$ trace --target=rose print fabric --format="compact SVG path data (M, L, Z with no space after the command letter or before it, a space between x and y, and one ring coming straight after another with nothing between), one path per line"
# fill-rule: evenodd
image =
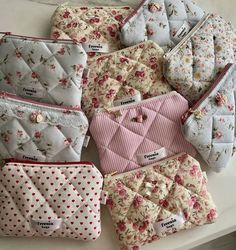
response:
M97 239L101 232L100 213L100 199L103 181L103 177L93 164L89 162L83 162L46 164L30 162L9 162L0 168L0 191L1 195L0 206L0 236L13 236L26 237L33 236L56 237L64 237L79 240L93 240Z
M205 93L218 73L229 63L235 63L235 35L230 25L221 17L215 14L204 17L205 20L196 32L179 47L170 56L166 56L165 61L164 74L171 85L189 101L193 104L195 102Z
M71 109L69 108L62 108L56 105L45 105L35 102L30 102L25 99L15 97L14 95L7 95L3 93L0 97L0 159L10 158L14 158L22 160L45 161L50 161L54 162L59 161L63 162L68 161L79 161L81 156L81 152L85 136L88 129L88 120L82 111L78 108Z
M184 229L188 229L205 224L214 222L217 216L216 207L206 187L207 180L205 174L201 171L200 164L193 158L185 153L182 153L173 157L143 168L125 173L112 176L106 175L104 182L104 188L108 193L107 206L109 210L120 242L122 250L139 249L140 246L170 235Z
M236 66L229 64L215 81L212 88L207 92L205 97L200 100L190 111L188 119L184 122L183 129L186 139L192 143L206 162L214 171L219 172L227 166L231 159L236 147L235 130L235 106Z
M90 131L98 149L101 170L103 174L107 174L115 172L121 173L136 169L149 164L140 162L138 155L143 154L148 155L154 151L154 156L158 154L162 158L174 155L180 152L186 152L193 156L197 153L190 143L187 142L183 136L181 129L181 123L180 118L183 113L188 110L188 102L180 95L174 91L167 94L145 100L140 102L109 109L107 111L98 113L94 115L90 125ZM159 152L165 149L165 155Z
M84 69L86 65L87 56L82 46L76 42L61 40L56 41L51 40L12 35L6 34L0 41L0 90L15 94L27 98L33 99L41 102L62 105L78 106L81 105L81 96L82 94L81 81Z
M121 29L121 39L122 43L126 46L131 46L146 40L151 40L155 42L162 47L172 47L178 43L202 17L204 14L203 10L198 6L191 0L145 0L141 2L141 3L137 10L136 10L125 20L123 25Z
M65 39L72 39L82 43L95 42L108 44L110 52L118 50L121 48L120 40L118 34L122 21L134 10L130 7L126 6L127 7L78 7L66 5L60 5L56 10L52 18L51 23L52 23L51 36L54 39L62 38ZM96 54L93 52L87 54L90 56L94 56Z
M90 69L90 73L87 78L84 78L83 85L83 92L82 107L86 114L91 118L94 113L95 109L102 108L109 108L114 106L114 102L128 97L132 97L140 94L143 99L168 93L173 89L169 85L165 80L162 72L163 60L162 58L164 53L162 49L152 41L147 41L138 45L105 55L96 57L88 60L88 66Z

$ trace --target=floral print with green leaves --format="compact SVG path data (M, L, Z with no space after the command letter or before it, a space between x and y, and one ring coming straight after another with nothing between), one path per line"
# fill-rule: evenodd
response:
M120 241L122 250L139 249L140 246L169 235L175 232L160 232L155 230L155 223L160 222L174 215L181 214L185 222L179 228L179 230L192 228L196 226L214 222L217 215L215 205L206 187L207 180L200 167L199 163L193 158L185 153L182 153L171 158L167 159L155 164L122 174L114 175L107 175L105 178L104 190L108 192L107 206L109 210Z

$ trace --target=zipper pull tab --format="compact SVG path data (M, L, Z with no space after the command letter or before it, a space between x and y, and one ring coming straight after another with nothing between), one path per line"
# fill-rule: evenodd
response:
M109 179L118 173L116 170L115 172L109 173L111 174L106 174L104 177L107 179Z

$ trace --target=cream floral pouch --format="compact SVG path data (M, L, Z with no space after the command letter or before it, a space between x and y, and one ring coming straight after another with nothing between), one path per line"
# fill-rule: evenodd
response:
M107 175L105 178L104 190L108 192L107 206L109 210L120 241L122 250L137 250L142 245L172 234L178 231L213 222L217 216L216 208L211 196L207 190L206 185L207 181L205 173L201 171L199 163L193 158L185 153L180 154L157 163L146 167L125 173L116 175Z

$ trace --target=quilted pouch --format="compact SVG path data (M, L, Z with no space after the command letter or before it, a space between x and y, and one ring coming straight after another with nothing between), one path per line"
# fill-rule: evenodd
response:
M181 131L181 123L180 118L183 113L188 110L188 102L180 95L174 91L168 94L148 99L141 102L112 108L106 111L98 112L93 118L90 125L90 131L94 139L97 146L100 160L100 165L101 169L104 174L116 172L125 172L157 161L164 157L171 156L180 152L186 152L194 156L195 150L184 138Z
M93 164L88 162L50 163L25 162L12 160L6 162L0 169L0 236L11 236L26 237L33 236L56 237L65 237L80 240L93 240L97 239L101 231L100 216L100 204L103 194L102 189L103 181L103 177Z
M137 10L136 10L124 21L122 26L120 35L122 44L126 46L130 46L141 42L145 40L152 40L162 47L172 47L178 43L197 23L204 15L204 11L191 0L143 0L140 4Z
M51 39L44 39L14 35L5 32L5 34L0 41L0 90L15 94L22 97L27 98L34 99L41 102L62 105L70 105L74 106L81 105L81 98L82 92L81 81L84 69L86 65L87 56L82 46L74 41L68 40L61 40L55 41Z
M215 80L210 88L206 93L183 117L183 131L187 140L191 142L195 147L206 162L214 171L219 172L226 167L230 161L232 156L234 153L236 148L235 129L235 108L236 74L236 66L230 63Z
M16 96L4 93L0 93L0 159L7 158L16 158L22 160L45 161L63 161L80 161L81 151L88 128L88 120L82 111L78 108L68 108L54 105L42 104L17 97Z
M175 48L164 56L164 74L169 83L192 104L198 100L207 90L218 73L229 63L234 63L235 59L235 55L234 51L235 47L235 35L230 24L229 24L221 17L215 14L207 14Z
M125 173L112 176L112 175L106 176L104 180L104 190L108 192L107 206L110 212L117 234L119 238L122 250L128 250L139 249L140 246L170 235L184 229L188 229L205 224L214 222L217 216L216 207L207 189L206 185L207 181L205 173L201 171L200 164L193 158L185 153L181 153L158 163Z
M83 90L82 107L86 114L90 117L94 114L94 110L98 108L108 108L119 105L130 103L151 97L156 96L170 92L172 89L168 83L165 80L163 76L163 55L164 53L162 49L152 41L146 41L148 42L141 43L132 47L128 48L102 56L99 56L89 60L88 66L91 70L89 76L83 80Z
M80 42L85 44L86 50L90 57L98 53L95 52L110 52L115 51L120 49L121 47L120 41L118 33L122 22L133 10L131 7L114 7L116 6L108 7L82 7L80 6L76 7L65 4L58 7L52 17L51 22L52 26L51 31L51 37L55 39L61 38L65 39L69 38Z

